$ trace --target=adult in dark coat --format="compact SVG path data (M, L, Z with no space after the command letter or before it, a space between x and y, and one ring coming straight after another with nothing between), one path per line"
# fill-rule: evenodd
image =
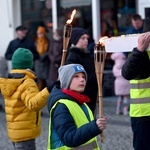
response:
M150 110L149 112L150 101L149 103L150 98L149 94L150 90L149 91L150 64L149 51L147 51L147 48L150 43L150 32L145 31L150 31L150 25L149 27L150 20L145 20L144 25L143 31L146 32L141 35L139 36L138 41L137 47L133 49L133 50L127 59L125 63L122 68L122 74L125 79L130 80L134 80L135 84L131 84L131 88L130 92L131 98L130 109L131 125L133 133L133 146L135 150L141 150L141 149L145 150L149 150L150 132L150 127L149 129L150 123Z
M88 37L89 39L88 33L85 29L79 28L74 28L72 31L71 39L70 40L71 46L67 55L67 57L65 63L66 64L73 64L73 63L77 64L81 64L85 69L88 75L87 84L85 89L83 93L89 97L91 101L88 103L86 104L89 106L93 113L95 112L97 96L98 92L98 88L96 75L95 70L94 61L93 57L92 59L88 50L87 51L88 41Z
M131 27L130 27L126 30L125 34L136 34L143 33L143 21L140 15L139 14L135 14L131 16L131 25L132 23ZM127 58L129 54L128 52L124 52L124 53L126 56Z
M143 31L143 21L140 15L139 14L135 14L131 16L131 21L132 25L126 32L126 34L133 34L142 33Z
M49 86L53 84L58 78L58 69L60 65L61 61L62 54L63 44L62 33L61 29L56 29L53 35L53 38L50 43L50 47L48 53L49 58L50 62L49 75L48 80L48 84Z
M33 42L29 39L27 38L27 34L28 30L25 26L21 25L22 26L19 26L16 28L17 38L11 41L10 42L7 49L5 53L5 59L9 61L13 60L12 59L12 56L16 49L20 48L24 48L28 49L33 53L34 59L35 60L39 58L39 56L37 52L35 47L34 42ZM11 69L10 67L9 71Z

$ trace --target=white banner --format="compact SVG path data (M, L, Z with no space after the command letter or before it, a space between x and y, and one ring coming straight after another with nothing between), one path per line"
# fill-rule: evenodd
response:
M107 53L118 52L130 52L134 49L133 48L137 47L138 41L137 43L138 39L138 36L141 34L133 34L131 35L124 35L116 37L109 38L105 39L105 48ZM149 44L148 50L150 50L150 46Z

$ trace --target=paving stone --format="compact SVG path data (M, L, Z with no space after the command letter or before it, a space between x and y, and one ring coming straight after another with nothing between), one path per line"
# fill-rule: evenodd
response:
M103 102L104 112L104 116L105 114L108 118L108 121L107 128L104 132L104 141L102 144L100 141L100 136L98 136L98 141L101 148L101 150L133 150L132 141L132 133L130 123L130 118L129 116L117 115L115 114L116 102L117 97L105 97L103 98L104 104ZM43 112L42 119L42 131L41 136L36 139L37 150L46 150L47 146L48 128L49 119L49 115L47 109L47 107L44 107L42 111ZM4 111L0 111L0 150L14 150L12 144L8 138L6 128L6 120L5 113ZM4 107L4 102L2 97L0 94L0 105L1 103ZM98 108L98 103L97 105L97 110ZM98 112L97 115L98 117Z

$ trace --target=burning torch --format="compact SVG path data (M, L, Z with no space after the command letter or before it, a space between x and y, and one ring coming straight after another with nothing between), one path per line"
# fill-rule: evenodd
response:
M103 97L102 92L102 88L103 74L105 61L106 51L105 53L104 39L108 38L107 37L103 37L102 39L101 37L98 43L98 44L95 45L94 50L94 55L95 65L95 69L98 85L98 92L99 108L99 116L102 117L103 117L103 104L102 95ZM101 136L101 142L105 141L104 140L104 135L102 131Z
M76 9L75 8L72 12L71 17L69 20L68 19L64 27L63 34L63 51L62 55L61 66L63 66L64 65L67 52L67 50L69 42L71 36L72 28L71 22L73 21L73 18L76 13Z

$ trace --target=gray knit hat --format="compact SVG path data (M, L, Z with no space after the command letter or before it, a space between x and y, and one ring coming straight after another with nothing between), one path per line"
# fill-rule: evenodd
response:
M61 88L64 89L64 88L67 89L69 88L70 84L71 81L73 76L74 76L74 74L82 72L85 74L86 78L87 81L87 74L85 70L82 65L78 64L68 64L70 65L65 65L60 67L58 71L59 73L59 77L61 85Z

